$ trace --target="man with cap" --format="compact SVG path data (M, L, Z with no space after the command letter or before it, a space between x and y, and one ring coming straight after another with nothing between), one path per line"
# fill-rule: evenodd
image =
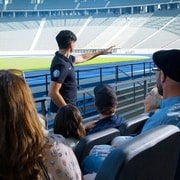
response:
M149 130L160 125L165 125L169 124L178 126L180 129L180 50L176 49L171 49L173 50L162 50L158 51L153 54L153 60L156 66L154 70L156 74L156 81L158 90L161 95L163 95L163 100L161 101L160 108L156 113L150 117L143 127L142 132Z
M99 84L94 88L95 104L96 109L99 114L100 118L94 125L96 125L94 127L90 129L87 133L88 135L91 134L110 128L119 128L119 127L125 120L125 119L117 114L116 113L116 109L118 105L118 103L116 93L112 86L105 84ZM83 174L91 173L96 172L98 171L107 155L111 152L114 148L109 145L104 144L102 145L95 145L91 150L90 154L84 158L84 159L81 165Z
M95 104L96 109L100 116L100 120L99 120L95 123L95 127L89 130L88 134L90 134L109 128L118 128L122 122L126 121L125 120L124 118L120 116L115 113L116 112L117 104L118 106L117 98L116 94L112 86L103 84L99 84L94 88Z
M112 46L107 49L96 52L88 53L75 56L71 55L74 49L77 38L75 34L72 32L68 30L61 30L56 37L56 39L59 49L60 50L56 52L51 64L50 71L51 77L51 81L49 91L49 95L51 98L50 108L51 112L56 113L58 109L59 108L68 104L76 105L77 93L76 80L74 66L73 64L81 63L92 59L100 55L104 55L110 53L112 53L112 50L113 46Z

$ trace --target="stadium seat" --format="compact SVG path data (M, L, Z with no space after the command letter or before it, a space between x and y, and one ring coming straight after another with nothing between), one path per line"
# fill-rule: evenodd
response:
M178 164L176 170L176 172L174 180L179 180L180 178L180 154L179 152Z
M129 179L134 180L143 180L148 179L159 180L163 179L164 180L173 180L175 175L180 149L180 130L176 126L170 125L163 125L158 127L144 133L138 135L130 141L126 143L119 148L111 152L106 158L96 176L96 180L129 180Z
M74 151L78 160L78 161L80 165L85 156L87 156L94 145L105 144L110 144L111 140L115 137L119 135L120 135L120 133L118 129L112 128L110 128L99 132L93 133L95 134L87 135L86 137L79 141L79 142L75 148Z
M140 115L136 117L125 121L125 122L121 124L119 128L120 132L120 135L124 136L131 135L133 136L138 134L140 133L143 126L146 121L149 117L148 115Z

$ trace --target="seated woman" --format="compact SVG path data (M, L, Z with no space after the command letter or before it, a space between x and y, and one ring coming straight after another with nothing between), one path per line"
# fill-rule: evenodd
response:
M55 117L54 126L54 133L63 135L66 139L69 145L74 149L74 148L79 141L81 139L86 136L86 133L85 128L82 122L82 117L80 112L79 109L74 106L70 104L67 105L62 107L58 110L58 111Z
M6 179L10 180L17 179L19 180L30 179L40 180L45 179L60 179L67 180L71 179L78 180L82 179L82 175L76 158L71 148L67 145L65 140L62 136L58 135L45 135L44 131L43 131L41 122L39 120L39 116L36 109L30 88L28 86L23 78L17 75L13 74L13 71L9 70L0 70L0 160L0 179Z

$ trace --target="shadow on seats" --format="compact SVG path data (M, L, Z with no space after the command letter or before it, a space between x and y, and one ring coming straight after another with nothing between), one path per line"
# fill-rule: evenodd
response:
M96 176L95 180L156 180L173 180L175 175L180 148L180 130L176 126L170 125L163 125L146 132L137 136L130 141L126 143L119 148L111 152L105 160L102 165Z
M87 135L86 137L79 141L79 142L76 146L74 151L79 163L80 165L85 156L87 156L94 145L105 144L110 144L111 140L115 137L119 135L120 135L120 133L118 129L113 128L109 128L107 129L99 132L93 133L95 134Z

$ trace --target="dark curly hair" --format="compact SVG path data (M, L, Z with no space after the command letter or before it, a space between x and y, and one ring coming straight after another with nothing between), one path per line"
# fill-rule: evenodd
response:
M69 45L71 42L75 42L77 39L76 35L71 31L67 30L64 30L60 31L56 37L56 40L58 45L60 49L67 49Z

